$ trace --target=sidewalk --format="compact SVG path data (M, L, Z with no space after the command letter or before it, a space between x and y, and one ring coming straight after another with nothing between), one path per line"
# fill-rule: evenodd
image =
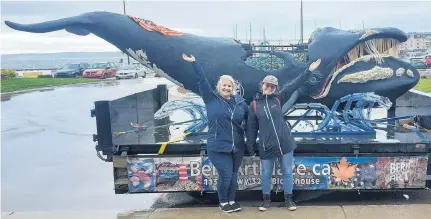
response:
M225 213L214 207L202 208L159 209L146 211L130 212L125 212L112 210L100 211L72 212L61 211L43 212L19 212L15 213L3 212L1 219L70 219L163 219L218 219L235 218L258 219L357 219L383 219L387 218L418 219L429 219L431 214L431 205L427 204L419 205L368 205L326 206L299 206L296 211L291 212L286 209L274 207L266 212L261 212L256 208L245 207L242 211L234 213Z

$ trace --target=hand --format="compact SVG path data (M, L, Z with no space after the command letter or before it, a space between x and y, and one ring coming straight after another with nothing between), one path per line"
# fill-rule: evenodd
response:
M185 61L189 62L193 62L197 60L195 58L192 54L189 58L185 53L182 53L182 57Z
M309 66L309 70L312 71L316 70L319 65L320 65L321 61L320 57L318 60L314 62Z

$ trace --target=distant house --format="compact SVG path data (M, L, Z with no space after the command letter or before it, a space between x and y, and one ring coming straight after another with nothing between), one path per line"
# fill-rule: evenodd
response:
M416 50L420 50L424 51L429 50L431 49L431 32L409 32L408 34L407 32L408 38L408 40L400 45L399 49L402 50L412 51Z

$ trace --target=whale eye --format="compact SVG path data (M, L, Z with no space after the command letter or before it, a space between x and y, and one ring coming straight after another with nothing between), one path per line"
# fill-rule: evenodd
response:
M319 83L319 82L316 77L313 76L309 78L306 83L312 86L313 86Z
M313 83L317 82L317 79L315 77L311 77L310 80L311 83Z
M323 75L318 71L314 71L316 72L313 72L306 82L306 84L311 85L309 86L314 86L320 83L322 78L323 78Z

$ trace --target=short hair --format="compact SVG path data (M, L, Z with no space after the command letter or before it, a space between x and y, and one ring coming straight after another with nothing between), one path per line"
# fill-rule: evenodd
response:
M222 80L227 80L231 82L232 84L232 94L235 95L237 94L237 85L235 81L232 76L228 75L222 75L217 83L216 88L217 91L220 92L219 89L220 86L222 82Z

